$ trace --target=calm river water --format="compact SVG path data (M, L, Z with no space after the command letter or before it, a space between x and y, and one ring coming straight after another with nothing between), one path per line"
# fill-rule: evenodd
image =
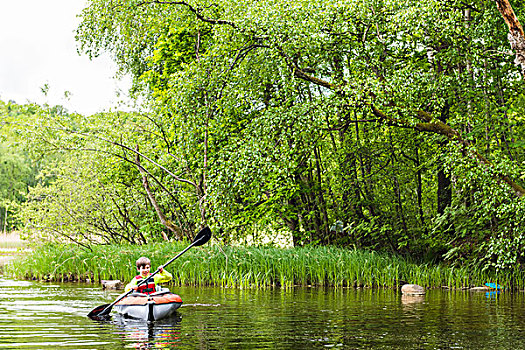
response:
M178 288L175 292L182 296L184 304L172 318L152 323L127 320L114 315L109 321L102 322L89 319L85 315L96 306L113 301L119 293L102 291L99 286L84 284L51 284L4 279L0 278L0 348L13 349L158 349L320 349L331 348L356 349L525 349L525 294L504 292L497 296L480 292L431 290L423 297L404 298L397 292L390 290L371 290L299 288L291 290L248 290L209 288Z

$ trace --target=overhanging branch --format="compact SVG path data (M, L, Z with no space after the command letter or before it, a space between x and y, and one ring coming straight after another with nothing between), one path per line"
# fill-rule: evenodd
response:
M185 1L170 1L153 0L149 1L144 1L134 6L138 7L145 5L153 4L168 5L182 5L186 7L201 21L215 25L228 25L236 29L238 28L234 22L226 20L216 19L205 17L202 13L202 8L196 8L191 5Z
M467 140L463 138L459 132L445 123L439 120L435 120L429 113L422 111L417 111L414 116L423 122L413 124L405 120L389 116L384 113L371 104L372 111L375 116L392 124L403 127L409 127L422 132L430 132L443 135L450 139L458 142L465 146L469 146L470 148L474 149L473 145ZM296 77L313 83L333 90L340 90L337 86L329 82L314 77L304 72L294 64L294 74ZM509 176L499 173L498 177L510 186L515 193L520 197L525 196L525 189L514 181ZM474 155L477 161L486 166L493 167L493 164L476 150L474 150Z
M463 138L459 132L453 128L439 120L434 120L430 114L419 110L416 114L417 118L423 121L422 123L417 123L413 125L413 128L422 132L430 132L446 136L449 140L458 142L464 146L472 149L475 159L482 164L489 167L493 167L492 163L477 151L469 141ZM502 180L509 185L518 196L521 197L525 195L525 189L520 185L513 181L509 176L502 174L497 174L498 178ZM372 104L372 110L375 116L381 119L389 121L403 126L410 125L407 121L402 120L388 116L374 106Z

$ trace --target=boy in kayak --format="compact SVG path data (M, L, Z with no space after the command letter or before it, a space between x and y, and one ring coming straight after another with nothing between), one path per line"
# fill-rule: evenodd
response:
M151 275L150 271L151 267L150 259L146 257L140 257L136 262L137 269L139 273L130 283L126 285L125 290L126 292L132 289L138 292L146 294L151 294L156 292L155 288L156 284L168 282L172 280L172 275L161 266L158 268L159 272L149 281L139 286L138 285L141 281Z

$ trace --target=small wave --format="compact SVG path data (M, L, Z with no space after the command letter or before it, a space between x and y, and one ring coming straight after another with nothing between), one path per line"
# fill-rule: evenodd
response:
M196 307L200 306L207 307L220 307L223 305L219 304L207 304L199 303L195 303L193 304L184 304L180 307L189 307L191 306Z

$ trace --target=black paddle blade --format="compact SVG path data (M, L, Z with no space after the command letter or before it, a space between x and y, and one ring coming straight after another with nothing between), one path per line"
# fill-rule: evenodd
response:
M195 238L193 244L191 245L196 246L200 246L206 243L210 240L212 233L210 228L206 226L202 229L199 232Z
M107 307L111 305L112 304L105 304L97 307L90 312L87 316L92 319L97 319L97 320L105 318L110 314L112 308L109 308L106 310Z

